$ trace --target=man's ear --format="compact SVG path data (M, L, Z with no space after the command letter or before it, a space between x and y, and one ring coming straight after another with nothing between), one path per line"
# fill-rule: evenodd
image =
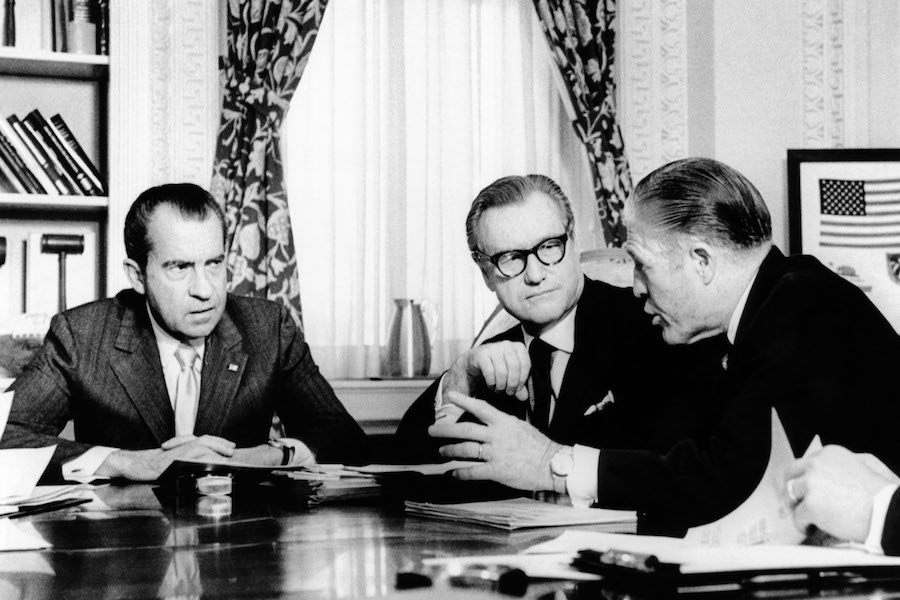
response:
M135 261L127 257L123 262L125 273L134 290L143 296L145 293L145 284L143 271Z
M491 292L496 292L496 284L492 275L489 271L494 267L490 262L486 265L479 264L479 268L483 277L485 284Z
M718 264L718 255L713 247L701 240L694 240L690 247L690 258L695 269L704 285L709 285L715 277Z

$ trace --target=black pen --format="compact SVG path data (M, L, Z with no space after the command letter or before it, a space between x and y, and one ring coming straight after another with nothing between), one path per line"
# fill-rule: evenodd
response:
M90 502L92 498L72 498L30 506L24 506L19 508L17 513L12 513L6 516L11 519L21 518L27 516L69 508Z

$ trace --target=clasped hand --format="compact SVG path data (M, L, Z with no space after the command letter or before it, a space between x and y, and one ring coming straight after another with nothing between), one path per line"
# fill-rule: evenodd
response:
M97 471L97 475L109 477L120 477L135 481L154 481L176 460L195 460L215 462L234 462L275 466L281 464L282 452L265 444L244 448L237 448L235 443L221 437L210 435L195 436L187 435L172 438L163 443L160 448L133 451L121 450L111 453ZM307 447L297 448L296 464L305 464L314 463L314 458Z
M865 542L870 528L874 496L884 487L899 483L900 479L878 459L870 454L854 453L841 446L829 445L808 456L797 460L787 467L784 474L786 494L794 502L793 511L795 524L803 532L812 524L841 540Z
M440 455L450 458L482 460L481 464L453 471L454 477L464 480L492 480L517 489L536 491L554 489L549 466L550 458L562 446L552 441L530 424L500 411L483 401L450 391L446 396L449 401L478 418L482 423L462 422L451 422L447 419L439 419L427 431L433 438L448 438L462 441L446 444L440 448Z

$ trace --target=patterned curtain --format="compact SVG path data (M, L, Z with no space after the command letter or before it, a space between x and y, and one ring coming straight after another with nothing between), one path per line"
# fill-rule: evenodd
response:
M633 188L620 130L616 122L615 87L613 76L616 0L534 0L534 4L556 63L562 75L577 115L573 125L578 135L586 146L591 167L597 205L607 246L620 246L625 240L625 231L621 221L622 206Z
M305 67L328 0L229 0L227 11L227 55L221 59L220 72L224 89L222 113L213 174L212 193L224 206L227 219L226 242L230 292L278 300L289 307L297 323L301 324L301 310L297 269L279 146L280 127Z

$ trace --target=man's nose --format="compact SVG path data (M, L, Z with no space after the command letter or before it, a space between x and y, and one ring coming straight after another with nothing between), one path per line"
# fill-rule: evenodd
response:
M641 298L647 295L647 288L642 278L638 273L636 269L634 273L633 284L633 293L636 298Z
M189 293L194 297L204 299L211 297L213 287L209 277L204 268L200 268L193 271L189 288Z
M526 267L524 274L526 283L532 284L533 285L542 282L546 277L546 266L542 263L541 263L536 254L529 254L526 259Z

